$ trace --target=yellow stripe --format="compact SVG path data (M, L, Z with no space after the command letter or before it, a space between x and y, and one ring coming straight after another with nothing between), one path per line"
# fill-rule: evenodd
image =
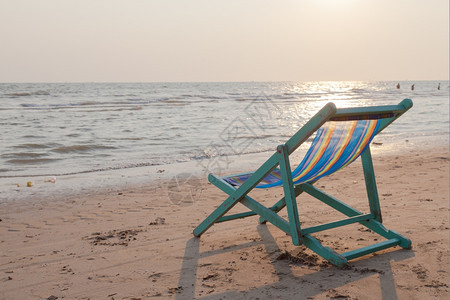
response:
M364 147L366 146L376 127L378 120L372 120L370 121L369 122L369 128L364 136L363 140L358 147L358 149L354 154L349 160L348 162L341 167L342 168L348 165L356 159L361 153Z
M302 177L305 173L306 174L315 166L322 156L324 151L325 151L330 141L334 131L336 127L336 122L329 122L325 138L324 136L324 141L320 143L319 151L318 149L310 161L311 162L306 162L308 166L308 168L304 170L293 179L295 181Z
M327 162L325 165L325 169L321 171L311 179L318 177L319 176L320 176L326 172L332 167L333 167L335 163L341 156L348 144L351 140L352 136L357 125L357 121L351 121L349 125L350 129L344 129L346 132L347 130L346 135L344 139L344 143L339 143L337 148L338 148L337 154L333 153L331 162Z

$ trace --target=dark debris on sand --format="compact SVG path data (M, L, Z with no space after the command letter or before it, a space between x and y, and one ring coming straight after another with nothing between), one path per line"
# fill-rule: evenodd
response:
M307 248L303 247L299 247L295 252L297 253L292 254L285 250L284 252L279 255L276 259L279 260L286 260L294 264L304 265L305 266L312 267L316 266L323 267L327 267L331 264L327 261L320 259L318 255L313 254L309 254L304 251Z
M165 218L159 217L158 217L153 221L148 224L151 225L164 225L165 223Z
M92 245L102 245L113 246L117 245L128 246L129 242L136 240L136 235L144 230L140 229L127 229L125 230L113 230L106 233L102 233L98 232L94 233L89 237L85 237L85 239L90 240Z

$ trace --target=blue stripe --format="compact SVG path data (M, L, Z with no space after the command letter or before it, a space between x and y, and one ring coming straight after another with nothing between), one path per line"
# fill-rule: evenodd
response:
M339 159L332 165L330 169L320 176L316 177L328 164L331 157L335 151L336 147L339 147L342 142L342 136L345 131L349 130L349 127L345 126L344 122L338 122L337 126L328 145L327 145L323 154L313 168L306 174L293 183L296 184L307 182L313 179L315 180L331 174L343 167L350 160L354 153L361 144L362 139L366 134L368 129L364 129L370 120L359 120L350 140ZM313 141L305 156L297 167L292 173L292 177L295 177L308 167L307 161L317 153L315 153L320 147L319 142L323 142L322 137L327 131L326 126L322 126L317 132ZM282 185L282 181L275 174L279 176L281 172L277 169L265 177L262 181L270 183L266 183L260 182L255 188L268 188ZM231 185L238 186L242 184L235 179L244 182L253 174L249 174L226 177L222 178ZM376 127L369 139L362 152L367 148L374 137L377 134L380 127L380 122L376 120ZM358 155L354 160L360 156ZM313 150L317 147L316 151Z

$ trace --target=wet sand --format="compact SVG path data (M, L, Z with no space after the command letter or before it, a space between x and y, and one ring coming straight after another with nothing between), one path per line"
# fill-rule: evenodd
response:
M7 299L219 299L449 299L449 155L447 147L401 155L375 156L374 163L383 215L384 225L410 238L414 247L410 250L392 248L351 261L348 267L341 269L331 265L306 248L293 246L289 237L271 224L259 225L257 217L222 223L213 226L200 238L193 237L192 230L217 206L225 199L225 194L207 182L205 177L189 178L185 181L154 180L150 183L132 186L83 191L75 195L36 196L18 201L7 201L0 203L0 299ZM359 159L347 168L319 181L316 186L362 211L368 211L361 167ZM374 242L378 237L360 225L351 225L313 235L337 251L344 252ZM333 212L312 197L302 195L298 199L300 214L305 225L313 225L340 219L340 215ZM280 188L254 192L252 196L268 206L277 201L283 192ZM244 207L240 205L232 211L245 211Z

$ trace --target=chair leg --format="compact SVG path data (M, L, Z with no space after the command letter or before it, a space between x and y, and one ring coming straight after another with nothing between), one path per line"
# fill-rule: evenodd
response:
M272 210L276 213L277 213L283 209L286 206L285 197L283 197L276 203L271 207L269 208ZM265 218L261 217L259 218L259 222L260 224L264 224L268 221Z
M374 171L372 159L369 145L366 150L362 153L361 157L364 175L367 193L371 213L375 216L375 220L376 220L382 223L382 217L377 188Z
M400 234L392 230L389 230L386 228L379 222L375 220L370 220L365 222L361 222L361 224L387 239L391 239L395 238L399 240L400 242L399 246L400 246L405 249L411 249L411 240Z
M334 265L340 267L344 267L347 263L347 259L336 252L332 249L328 247L323 246L319 241L307 233L303 238L304 245L316 253L323 258L327 260L333 264Z
M290 226L288 222L276 214L273 210L262 205L247 195L246 195L238 202L250 209L250 212L239 213L231 215L223 216L223 215L217 219L213 220L209 227L213 224L247 217L251 216L258 215L288 234L291 234ZM210 173L209 177L209 181L221 190L230 196L236 192L236 188L227 183L216 176ZM194 231L194 235L198 236L203 233L202 228L202 223ZM207 226L205 230L209 228Z
M280 211L286 206L285 197L283 197L271 207L269 208L272 210L277 213ZM300 186L294 186L294 190L296 198L301 194L303 193L303 190L298 187ZM261 217L259 220L260 224L263 224L267 222L265 221L268 221Z
M282 177L284 193L285 194L284 199L288 214L289 223L291 231L291 235L292 239L294 245L298 245L302 244L302 239L301 230L298 212L294 187L293 183L291 170L289 160L289 154L287 148L283 145L279 145L277 151L279 155L279 160L280 172Z
M239 200L231 196L230 196L218 207L199 225L195 228L193 232L194 236L198 237L202 234L208 229L219 219L231 209Z

